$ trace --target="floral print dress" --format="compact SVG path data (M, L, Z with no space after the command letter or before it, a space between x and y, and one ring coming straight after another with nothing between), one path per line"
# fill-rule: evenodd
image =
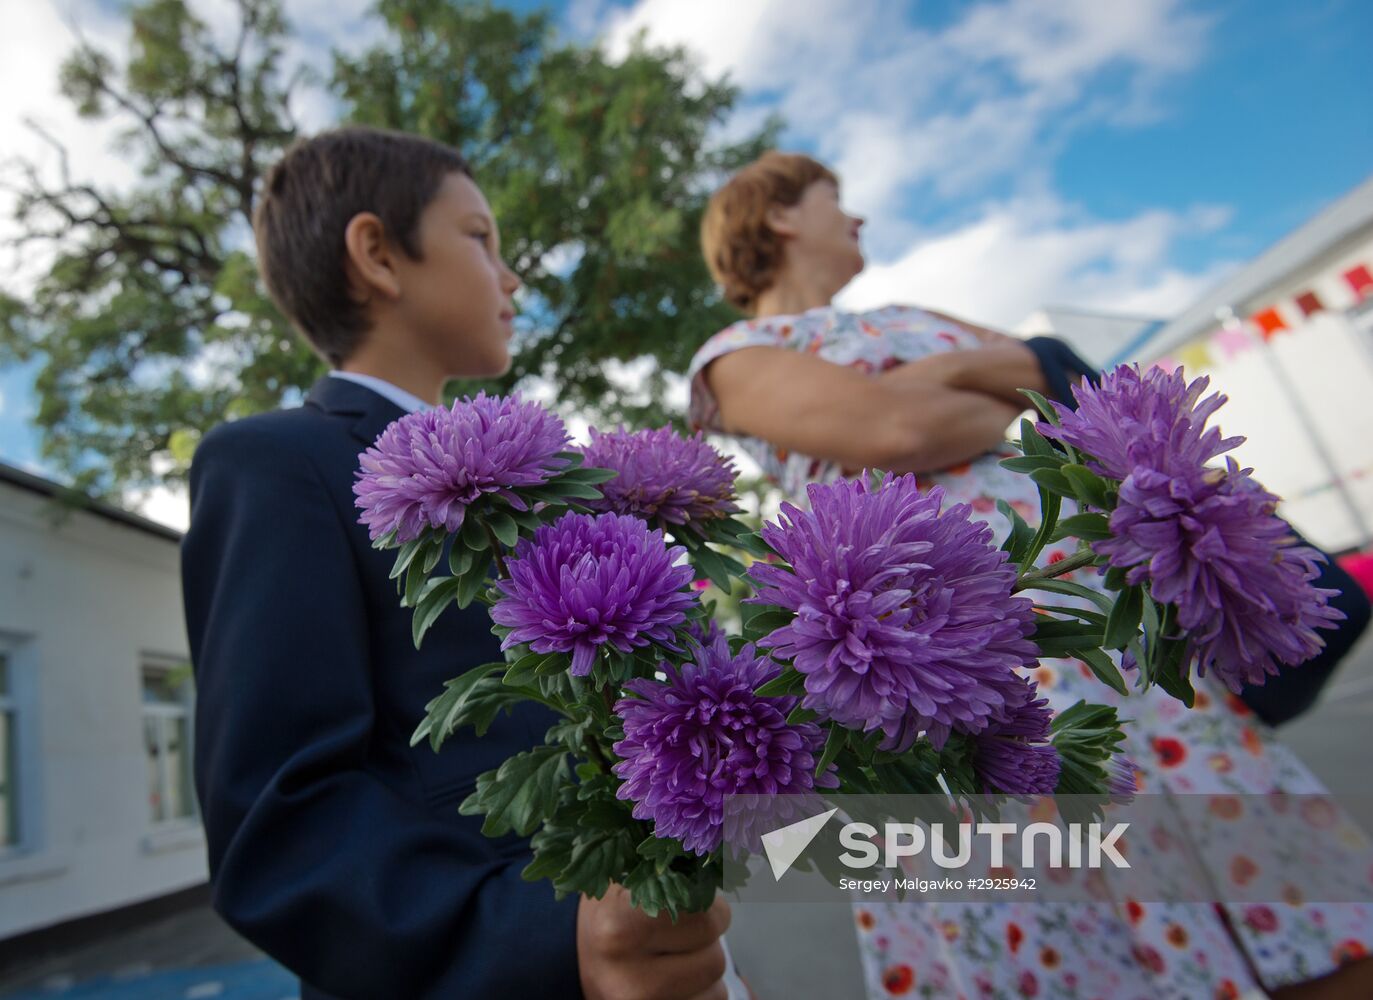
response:
M1303 901L1300 871L1296 866L1278 901L1268 904L1156 903L1104 896L1091 902L857 903L854 910L869 997L1021 998L1026 997L1127 1000L1237 998L1325 974L1345 961L1365 956L1373 938L1373 907L1358 903L1314 904ZM1030 673L1053 708L1061 711L1079 700L1128 705L1127 752L1141 766L1140 790L1211 796L1206 857L1212 879L1241 885L1256 876L1256 864L1235 847L1227 854L1225 823L1245 823L1243 796L1322 792L1321 784L1233 695L1207 678L1198 683L1195 709L1189 710L1157 689L1120 698L1076 659L1045 659ZM736 349L764 346L796 350L871 374L936 352L979 349L975 336L918 308L894 306L856 314L825 306L796 315L738 322L708 340L690 362L690 422L698 429L720 432L715 402L701 375L708 363ZM942 485L949 504L969 503L975 516L992 524L999 544L1008 527L994 505L1003 498L1033 524L1038 521L1038 494L1030 478L1002 469L999 460L1017 453L1008 446L941 472L919 476L921 487ZM763 440L744 438L741 446L794 502L804 502L806 484L839 477L838 465L775 449ZM1166 870L1168 851L1180 849L1164 831L1128 840L1129 852ZM1341 814L1327 817L1357 847L1363 839ZM1041 561L1055 562L1070 552L1067 542L1048 548ZM1348 874L1373 886L1373 872L1365 862ZM1081 570L1072 579L1092 586L1096 576Z

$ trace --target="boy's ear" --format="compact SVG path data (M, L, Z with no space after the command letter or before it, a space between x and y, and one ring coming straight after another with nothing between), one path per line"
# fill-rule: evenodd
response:
M799 206L788 206L773 204L766 211L764 218L765 223L772 232L784 238L794 238L797 234L797 230L795 217Z
M345 229L345 265L351 291L360 302L368 302L375 294L391 300L400 296L400 280L394 267L395 251L386 235L384 225L378 216L369 212L362 212L352 217Z

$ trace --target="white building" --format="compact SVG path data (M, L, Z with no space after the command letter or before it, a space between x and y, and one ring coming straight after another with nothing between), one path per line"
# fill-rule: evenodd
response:
M1131 349L1162 327L1166 321L1158 318L1117 314L1060 306L1046 306L1033 313L1014 328L1014 332L1026 337L1042 334L1052 334L1068 342L1082 358L1103 369L1112 366L1117 358L1129 353Z
M65 506L61 486L0 464L0 939L174 892L207 881L205 850L190 780L190 684L178 561L178 532L107 505Z
M1231 454L1273 492L1284 498L1282 513L1314 542L1335 553L1373 543L1373 182L1370 178L1221 283L1172 320L1152 324L1121 317L1095 316L1071 310L1045 309L1020 325L1022 332L1059 332L1095 363L1107 368L1126 361L1182 365L1188 377L1209 375L1212 389L1230 397L1214 420L1227 433L1248 438Z

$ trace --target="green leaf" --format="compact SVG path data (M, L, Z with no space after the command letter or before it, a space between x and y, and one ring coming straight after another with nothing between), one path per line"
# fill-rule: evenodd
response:
M688 554L693 565L713 583L727 594L731 592L734 576L743 574L743 567L733 560L719 554L704 546L700 546Z
M764 684L757 689L755 694L760 697L776 697L804 695L805 676L790 666L783 669L779 676Z
M1039 486L1060 497L1075 498L1075 489L1072 483L1061 470L1049 468L1040 468L1029 473L1030 478Z
M402 606L407 607L414 607L418 600L427 580L427 573L421 560L416 559L412 561L406 573L403 587Z
M456 596L461 581L453 577L444 577L429 580L420 596L414 611L412 621L412 636L416 649L419 649L424 635L441 613Z
M513 548L519 540L519 526L510 515L500 511L493 511L486 516L486 522L499 541L507 548Z
M744 604L742 608L743 618L743 636L750 641L756 641L793 622L794 616L790 611L776 606L766 605Z
M1011 526L1002 548L1008 555L1011 562L1019 564L1027 551L1035 536L1035 531L1013 507L1004 500L998 499L996 502L998 511L1009 520Z
M455 577L464 576L471 568L475 560L475 553L465 545L455 544L450 548L449 559L450 574Z
M821 755L815 770L815 774L818 778L825 773L841 751L848 743L849 730L836 724L831 726Z
M544 523L536 512L529 510L523 511L513 510L508 512L522 530L532 535Z
M1027 474L1042 469L1059 470L1064 464L1063 456L1030 455L1002 459L999 463L1002 467L1014 472Z
M485 552L489 548L490 539L480 519L475 516L466 516L460 534L462 544L477 553Z
M398 551L394 565L390 573L390 579L397 579L406 571L417 554L427 541L427 535L421 536L404 543Z
M424 554L424 572L427 576L438 564L443 555L444 543L442 539L435 538Z
M1062 519L1058 524L1050 541L1056 541L1070 536L1089 541L1103 540L1111 537L1108 516L1098 513L1082 513Z
M493 662L472 668L460 676L446 682L443 693L425 705L426 715L411 737L410 745L414 746L427 738L436 752L442 743L463 721L473 689L485 677L507 666L502 662Z
M1054 459L1055 465L1061 464L1063 457L1038 431L1034 422L1027 418L1021 418L1020 425L1020 446L1026 457L1041 457Z
M1195 707L1195 692L1190 680L1191 661L1187 654L1188 641L1184 639L1169 639L1162 642L1163 652L1156 676L1156 683L1166 692L1183 703L1189 708Z
M1041 615L1036 617L1036 628L1030 640L1038 642L1050 639L1071 639L1087 644L1099 645L1102 637L1102 628L1086 622L1051 618Z
M1133 586L1120 591L1107 621L1103 646L1114 649L1124 649L1138 634L1143 612L1144 598L1143 587Z
M617 478L619 474L616 470L596 467L585 466L577 469L564 472L554 479L554 483L570 481L594 486Z
M1079 636L1053 637L1047 636L1033 640L1040 652L1040 656L1046 658L1080 657L1083 649L1100 648L1100 634L1098 633L1093 641L1089 637Z
M1032 565L1042 551L1056 525L1061 507L1061 498L1041 485L1038 489L1041 509L1041 520L1033 540L1021 560L1022 568ZM1041 474L1047 474L1047 470L1041 470Z
M1023 388L1018 390L1033 402L1035 406L1051 424L1058 426L1060 422L1057 413L1044 396L1037 392Z
M618 834L607 834L601 831L591 831L578 836L567 865L561 875L558 883L561 887L595 897L603 896L607 890L610 882L623 872L622 861L627 853Z
M1112 507L1106 480L1081 464L1067 463L1062 466L1061 471L1070 483L1077 498L1093 507L1104 510Z
M456 599L459 609L468 607L489 579L489 573L492 561L492 554L489 549L475 554L471 568L462 576L456 595Z
M1124 680L1112 659L1101 648L1084 648L1077 651L1077 657L1086 662L1096 677L1121 695L1128 695L1128 690Z
M507 668L503 680L506 685L521 687L536 687L538 674L537 668L547 660L562 660L561 655L556 653L542 653L532 652L519 658Z
M1077 618L1095 626L1099 633L1104 634L1107 616L1099 612L1071 606L1035 603L1036 608L1057 615Z
M525 837L555 811L560 785L570 779L566 749L544 746L520 753L508 759L495 771L489 771L479 776L476 791L463 802L459 810L462 815L485 815L481 833L490 837L500 836L512 830Z
M788 714L786 721L788 725L795 726L816 720L819 716L817 712L806 708L799 704Z
M604 494L593 486L567 479L561 478L549 482L542 490L555 490L557 496L565 498L569 497L592 500L600 500Z
M1090 601L1098 606L1104 612L1109 615L1113 607L1112 598L1084 585L1061 579L1035 580L1033 590L1060 594L1082 598Z

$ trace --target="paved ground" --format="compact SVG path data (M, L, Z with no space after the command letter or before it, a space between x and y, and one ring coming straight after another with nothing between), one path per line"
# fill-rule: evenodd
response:
M156 922L71 953L46 958L0 974L0 997L4 1000L181 1000L284 1000L298 996L296 980L240 939L208 910L198 910ZM799 907L770 904L737 905L729 938L736 960L762 1000L859 1000L863 995L850 909L845 905ZM1334 792L1365 797L1348 801L1369 830L1373 830L1373 783L1369 779L1368 761L1373 758L1373 638L1370 634L1343 665L1315 710L1283 730L1284 738Z

